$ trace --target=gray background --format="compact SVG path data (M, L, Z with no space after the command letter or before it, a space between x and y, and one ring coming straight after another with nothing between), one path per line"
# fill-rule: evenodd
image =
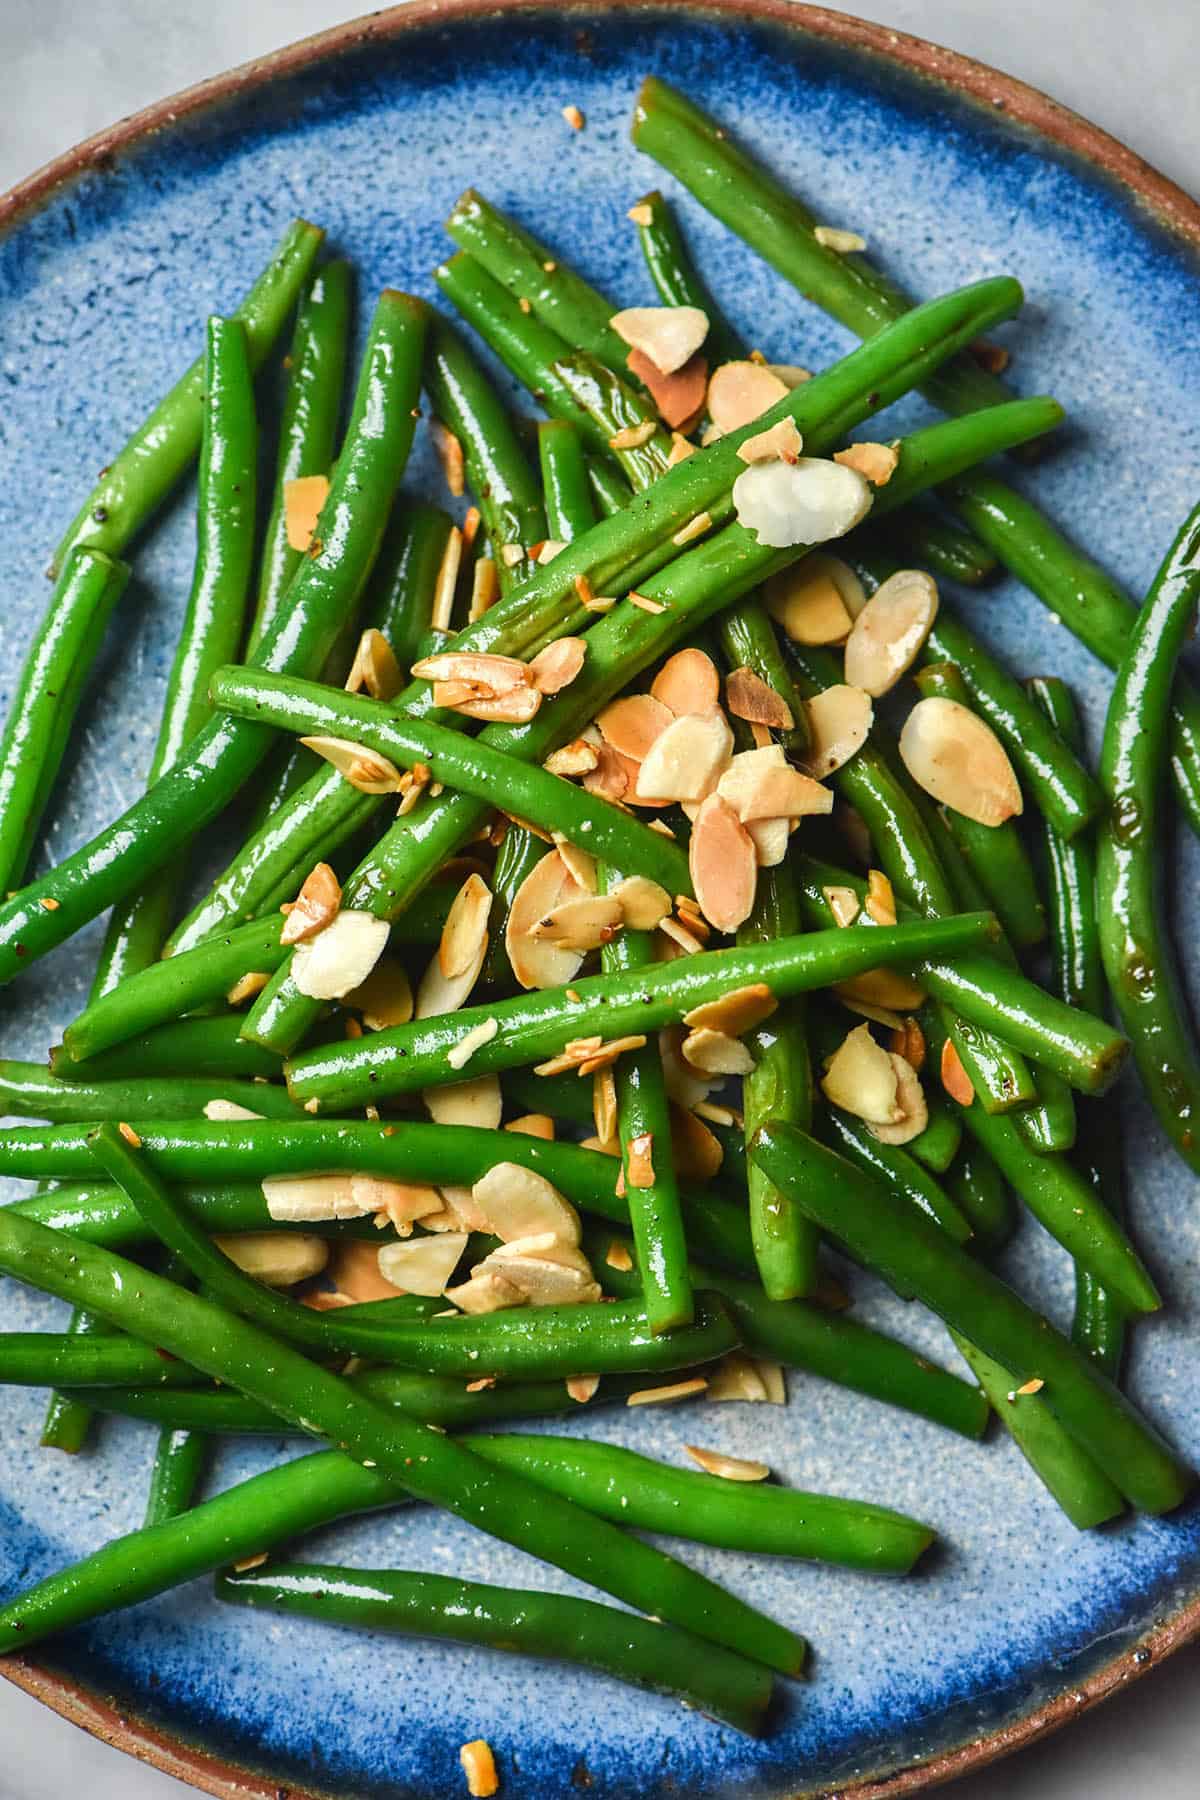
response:
M359 13L364 6L321 0L93 0L0 0L0 47L5 69L5 104L0 114L0 191L76 141L151 101L211 74ZM1200 191L1200 110L1188 102L1179 74L1193 65L1200 38L1193 0L1143 0L1134 17L1127 0L895 0L883 6L861 2L844 10L950 45L1033 83L1103 126L1192 192ZM1143 1790L1159 1800L1196 1800L1200 1762L1200 1712L1195 1703L1200 1664L1199 1645L1065 1733L951 1788L960 1800L1122 1800ZM85 1787L89 1800L164 1800L192 1791L84 1737L5 1683L0 1683L0 1800L58 1800Z

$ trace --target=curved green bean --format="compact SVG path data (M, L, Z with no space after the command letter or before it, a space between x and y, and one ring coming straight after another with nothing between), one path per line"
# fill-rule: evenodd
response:
M63 1081L48 1073L42 1065L0 1059L0 1116L21 1116L67 1123L122 1118L134 1111L140 1118L177 1120L203 1113L211 1101L226 1100L268 1117L283 1118L295 1115L295 1108L282 1087L262 1081L193 1077L151 1077L129 1081Z
M904 1147L886 1144L873 1136L863 1122L833 1106L823 1111L816 1131L826 1144L860 1169L880 1175L895 1194L936 1223L956 1243L966 1243L972 1238L973 1227L946 1190Z
M205 1434L167 1425L160 1432L153 1463L144 1524L150 1527L186 1512L193 1504L206 1468L210 1447Z
M552 418L538 423L539 466L542 480L547 529L551 539L562 544L572 542L596 523L596 510L582 438L570 420Z
M1012 1192L995 1162L978 1143L965 1144L946 1174L946 1187L956 1206L970 1224L980 1249L986 1256L996 1252L1007 1242L1016 1228L1017 1211Z
M702 281L685 244L675 216L660 191L654 190L640 198L630 213L636 217L639 241L653 285L665 306L693 306L704 312L708 320L708 329L703 348L711 365L740 358L745 354L741 342Z

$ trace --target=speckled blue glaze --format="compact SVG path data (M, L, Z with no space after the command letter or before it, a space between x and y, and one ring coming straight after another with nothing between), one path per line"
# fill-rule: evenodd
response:
M4 549L0 705L47 593L40 569L97 468L198 349L205 310L233 305L292 213L315 217L360 270L365 299L384 282L432 294L429 272L448 247L438 223L465 184L479 184L627 305L651 297L625 210L660 175L627 145L627 119L640 74L653 68L688 86L807 193L827 220L862 230L885 265L922 295L1004 269L1022 277L1030 300L1009 339L1021 388L1056 393L1071 414L1070 441L1035 476L1046 506L1137 592L1195 494L1200 287L1194 263L1109 183L996 116L871 60L773 29L674 12L535 17L409 31L169 129L59 194L0 243L0 489ZM787 1414L751 1407L595 1415L592 1431L676 1460L687 1437L769 1459L783 1481L899 1505L934 1523L946 1547L908 1583L695 1550L690 1560L812 1637L815 1680L784 1695L773 1735L758 1745L660 1701L555 1669L219 1609L202 1582L79 1633L53 1651L58 1665L235 1761L342 1796L457 1793L459 1744L482 1734L496 1747L508 1800L567 1793L590 1772L596 1795L772 1797L827 1790L971 1740L1061 1692L1200 1589L1200 1511L1081 1537L1056 1513L1007 1441L976 1448L849 1394L793 1378ZM40 855L55 860L115 814L139 791L188 581L191 523L186 495L136 549L133 580L80 724L78 749ZM140 1521L152 1434L131 1424L106 1427L100 1450L74 1464L37 1448L43 1396L10 1389L0 1394L0 1592L6 1595ZM1140 1104L1125 1095L1135 1228L1168 1297L1167 1316L1138 1330L1130 1379L1147 1412L1200 1463L1196 1191ZM820 367L849 341L684 200L683 220L724 306L768 356ZM322 1533L315 1554L559 1585L563 1579L445 1519L410 1509ZM974 625L1022 670L1063 673L1082 697L1094 742L1109 677L1019 589L1004 583L963 601ZM5 1053L38 1056L82 1003L98 926L3 996ZM1027 1294L1062 1318L1069 1305L1069 1271L1049 1240L1029 1227L1010 1257ZM935 1321L859 1280L863 1313L940 1360L954 1355ZM296 1448L263 1441L224 1447L211 1478L221 1488ZM6 1328L54 1328L62 1309L5 1283L0 1318ZM1199 864L1190 839L1175 858L1179 917L1195 917ZM559 115L566 101L583 107L588 129L572 133ZM410 482L433 489L424 451Z

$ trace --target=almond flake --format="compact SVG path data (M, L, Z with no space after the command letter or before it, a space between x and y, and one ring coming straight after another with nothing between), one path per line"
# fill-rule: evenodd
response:
M609 320L610 327L634 350L641 352L662 375L670 375L681 369L699 350L709 332L708 316L699 308L685 305L629 308L615 314Z
M744 1130L744 1117L732 1108L706 1101L696 1103L694 1110L696 1115L708 1123L719 1125L723 1127L740 1130Z
M206 1103L203 1109L204 1117L214 1122L230 1122L261 1119L264 1115L225 1098L214 1098Z
M766 1480L770 1473L769 1466L761 1461L744 1459L685 1443L684 1449L701 1468L711 1475L729 1480L743 1482L756 1482Z
M749 1074L756 1065L747 1047L738 1039L707 1028L698 1028L686 1037L681 1050L686 1061L704 1074L718 1076L737 1076Z
M897 922L896 902L891 882L880 870L872 868L868 874L868 889L864 908L870 918L879 926L894 926Z
M616 606L616 596L600 596L592 594L582 602L585 610L598 614L604 614L609 612Z
M434 448L450 493L454 497L461 497L465 489L465 460L462 444L455 434L438 419L434 417L429 424Z
M876 488L886 485L894 473L899 461L899 453L893 446L875 442L859 441L834 454L833 460L858 472Z
M580 1062L579 1073L581 1077L592 1075L606 1067L611 1067L621 1055L643 1047L647 1040L643 1034L630 1034L604 1043Z
M619 905L623 924L634 930L654 930L671 911L671 901L665 890L645 876L626 877L610 890L609 897Z
M575 637L565 637L550 643L531 660L528 666L530 681L543 696L557 694L572 683L583 668L586 652L585 641Z
M289 945L304 941L325 928L336 916L340 906L341 888L334 871L327 863L318 863L306 878L295 901L290 906L280 936L280 944Z
M753 1403L766 1403L769 1397L766 1384L755 1360L741 1352L731 1352L721 1359L710 1378L707 1399L711 1401L745 1401Z
M491 1253L473 1272L473 1277L495 1273L519 1292L527 1303L535 1307L594 1303L601 1298L601 1292L586 1258L578 1248L543 1233L512 1240Z
M576 1070L582 1076L592 1075L612 1065L620 1055L629 1050L643 1047L646 1041L644 1036L635 1034L613 1040L606 1044L599 1037L576 1041L567 1045L559 1055L533 1068L537 1076L549 1076Z
M480 875L470 874L459 889L447 915L440 939L437 955L440 972L448 981L461 976L478 963L482 941L486 946L487 926L493 896Z
M955 700L936 696L920 699L906 720L899 739L900 757L913 780L936 800L980 824L994 827L1023 812L1023 797L1007 753L992 728L976 714Z
M504 1130L519 1135L525 1135L551 1142L555 1141L555 1122L551 1116L540 1113L529 1113L504 1124Z
M385 702L394 698L402 684L401 672L387 639L376 628L368 628L361 634L350 671L345 684L345 691L355 693L365 688L372 698Z
M498 1021L493 1017L489 1017L470 1029L446 1054L446 1063L455 1070L464 1067L474 1053L493 1039L497 1034L499 1028Z
M567 900L537 921L531 928L531 937L545 940L582 955L611 941L624 921L620 902L612 896L585 894Z
M497 1376L484 1376L466 1384L465 1391L469 1393L475 1393L494 1389L497 1384Z
M934 623L938 608L938 590L932 578L921 570L899 570L882 583L856 619L847 640L845 652L845 680L876 697L890 691L916 659Z
M830 226L818 225L813 230L813 235L817 243L839 255L865 251L867 247L866 239L854 231Z
M1019 1396L1031 1396L1040 1392L1045 1386L1044 1378L1034 1377L1018 1387L1015 1391Z
M703 1182L711 1181L719 1171L724 1159L724 1152L720 1141L695 1114L672 1102L670 1111L672 1157L677 1174L683 1178Z
M546 564L553 560L566 547L564 541L547 539L539 547L534 560L540 565Z
M710 512L704 511L694 517L672 535L672 542L676 547L681 547L695 540L712 528L713 522Z
M659 428L655 419L647 419L637 424L626 426L607 439L609 448L614 451L632 450L641 447L654 437Z
M46 911L53 912L60 909L62 903L52 896L42 896L39 900L39 905Z
M717 784L717 793L733 807L742 823L764 819L827 815L832 811L833 796L831 791L789 765L780 746L773 745L763 749L743 752L735 756Z
M449 532L438 570L431 607L430 628L436 631L449 630L453 613L454 602L463 548L463 535L460 529L454 525Z
M399 791L401 784L400 770L387 758L364 746L342 738L327 736L306 736L299 740L302 745L312 750L338 770L353 787L366 794L383 795Z
M596 1375L586 1375L568 1379L565 1384L568 1395L575 1402L585 1404L591 1401L599 1388L600 1377Z
M377 1244L353 1240L336 1242L332 1252L329 1273L339 1294L356 1303L367 1303L396 1297L400 1290L382 1274L379 1265Z
M702 714L687 714L674 718L654 741L644 759L637 776L636 793L639 800L652 799L668 802L674 800L699 802L712 792L730 761L733 749L733 734L719 707Z
M787 396L788 386L766 366L748 360L722 363L710 375L706 399L708 414L717 434L723 435L748 425Z
M940 1074L942 1085L947 1094L960 1105L967 1107L973 1103L975 1096L974 1088L952 1040L947 1039L943 1045L940 1061Z
M848 635L854 619L867 602L859 577L840 559L821 552L814 552L769 579L765 589L768 611L793 642L809 645L836 644Z
M791 822L786 816L747 821L745 827L754 845L757 864L760 868L778 866L786 859Z
M468 1237L465 1232L447 1232L384 1245L377 1250L378 1269L385 1280L403 1292L431 1297L439 1296L444 1292L467 1245Z
M775 462L756 463L743 471L735 480L732 492L736 520L763 546L783 548L801 545L817 545L843 536L865 517L873 503L869 484L856 471L824 458L800 457L795 463Z
M685 460L695 453L696 446L676 430L672 434L672 446L667 458L667 468L673 467Z
M826 1060L824 1076L819 1084L828 1101L868 1123L889 1126L899 1123L904 1115L898 1095L898 1071L890 1055L876 1041L865 1023L851 1031L834 1054Z
M499 583L495 560L489 557L480 557L474 563L472 570L472 588L467 623L475 623L486 614L499 597Z
M793 420L788 418L779 421L767 430L743 440L736 452L739 459L747 465L762 461L778 460L793 463L798 460L803 448L803 440Z
M718 707L720 696L720 682L717 670L711 658L702 649L688 648L677 652L665 661L651 685L650 694L676 717L691 714L705 715Z
M142 1145L142 1140L133 1127L126 1122L120 1122L118 1129L121 1136L132 1148L139 1149Z
M653 1162L654 1137L652 1133L643 1133L630 1140L626 1150L625 1169L628 1186L640 1190L651 1189L655 1183L655 1174Z
M919 1073L925 1063L927 1050L926 1041L918 1020L911 1015L904 1018L894 1032L890 1047L893 1052L906 1060L915 1072Z
M605 742L622 755L637 763L643 762L656 742L673 722L674 716L666 706L649 694L633 694L617 699L604 708L597 718L596 723Z
M907 1060L894 1052L887 1052L897 1079L897 1105L902 1116L891 1124L868 1123L867 1130L881 1142L891 1145L905 1145L926 1129L929 1120L926 1100L916 1072Z
M873 705L870 697L863 689L843 684L836 684L819 693L805 704L810 731L810 743L803 759L808 772L818 780L841 767L854 756L866 740L873 722Z
M614 1240L609 1246L605 1254L605 1261L606 1265L620 1272L630 1272L634 1266L633 1259L628 1248L618 1240Z
M660 371L650 357L637 349L631 349L625 362L629 371L648 391L662 422L673 431L682 426L687 427L701 413L705 403L709 364L698 350L677 370L670 373Z
M482 516L478 506L470 505L467 510L461 527L464 550L470 550L474 544L482 523Z
M824 886L821 891L830 909L834 924L840 928L846 928L854 924L861 909L859 897L855 890L847 886Z
M1000 375L1008 368L1011 359L1010 352L1002 346L981 338L974 341L968 346L968 350L981 367L991 374Z
M318 519L330 489L329 478L324 475L313 475L286 481L283 486L285 533L289 548L299 552L307 552L312 544Z
M655 1404L670 1404L704 1392L708 1386L707 1378L698 1376L673 1383L635 1391L627 1396L626 1403L628 1407Z
M693 1030L710 1029L737 1038L762 1023L777 1010L778 1003L766 983L753 983L729 991L716 1000L696 1006L683 1016L683 1023Z
M660 615L668 610L665 604L637 592L630 592L627 598L629 604L642 611L652 615Z
M367 979L387 944L389 933L388 922L360 909L342 909L333 920L313 937L296 945L292 958L291 977L298 990L310 998L326 1000L343 999Z
M525 1296L494 1269L482 1272L476 1271L467 1282L446 1290L445 1297L464 1313L471 1315L480 1315L524 1305Z
M524 879L513 898L505 928L505 946L514 975L521 987L531 990L561 987L575 975L582 961L582 955L532 935L534 925L568 899L582 896L584 891L566 867L560 850L555 849L541 859Z
M393 957L381 956L365 981L344 996L345 1003L361 1013L363 1023L369 1030L384 1030L410 1022L413 1015L414 1000L407 971L402 963Z
M525 559L525 550L519 543L506 543L499 546L499 558L510 569L514 568Z
M592 1113L596 1138L605 1144L615 1138L617 1130L617 1099L614 1076L610 1067L596 1073L593 1078L592 1103Z
M584 129L586 122L585 116L579 107L573 103L562 107L562 116L572 129L578 131Z
M438 1086L423 1090L422 1099L433 1121L439 1124L467 1126L478 1129L497 1130L500 1126L503 1108L499 1080L495 1075L487 1074L461 1083Z
M597 768L599 759L596 749L582 738L577 738L553 753L544 762L543 767L550 773L564 777L588 775Z
M640 202L628 210L626 217L640 227L651 227L654 222L653 207L649 204Z
M667 916L660 922L659 929L684 954L695 954L704 950L705 944L703 940L677 920Z
M753 908L757 879L757 861L754 843L732 807L717 794L710 794L703 802L693 826L689 848L689 867L693 886L706 919L718 930L731 933L748 918Z
M472 1186L471 1198L490 1231L507 1244L543 1237L550 1243L577 1246L580 1239L580 1219L574 1208L545 1177L515 1162L499 1162Z
M791 710L781 696L754 671L747 667L741 667L730 672L726 679L725 689L726 705L730 714L745 721L777 729L791 729L795 723Z

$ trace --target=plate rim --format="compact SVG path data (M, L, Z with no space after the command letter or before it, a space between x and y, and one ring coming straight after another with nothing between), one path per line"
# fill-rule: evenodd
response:
M556 15L677 11L712 20L751 20L864 53L1009 118L1059 149L1103 172L1167 232L1200 256L1200 202L1110 133L1030 84L930 40L801 0L407 0L394 6L335 25L226 70L148 105L72 146L0 195L0 235L25 222L64 187L88 173L104 174L116 156L198 115L371 43L424 27L523 14ZM51 1664L19 1654L0 1659L0 1676L101 1741L221 1800L345 1800L330 1791L273 1779L191 1741ZM900 1800L966 1775L1043 1738L1148 1672L1173 1652L1200 1637L1200 1590L1116 1656L1015 1721L880 1777L870 1776L839 1785L831 1800ZM792 1800L807 1800L812 1788L796 1789Z

